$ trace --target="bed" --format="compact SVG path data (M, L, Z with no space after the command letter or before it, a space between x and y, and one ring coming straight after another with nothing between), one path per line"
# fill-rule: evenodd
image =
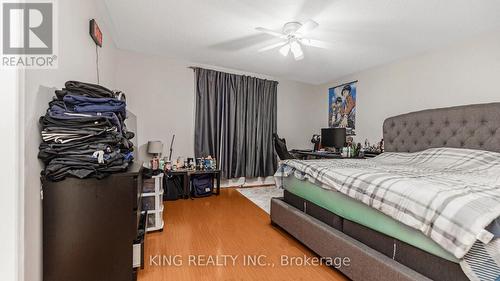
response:
M288 232L322 257L349 257L352 265L339 268L347 277L357 280L495 280L499 273L478 257L487 253L498 258L498 251L495 227L500 210L499 179L500 169L500 102L420 111L388 118L383 126L386 153L371 160L318 160L308 161L286 160L276 174L277 184L285 189L284 198L274 198L271 203L271 222Z

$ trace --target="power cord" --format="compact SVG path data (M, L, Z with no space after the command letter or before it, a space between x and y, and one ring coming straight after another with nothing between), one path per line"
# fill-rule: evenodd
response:
M96 63L97 79L97 84L100 84L99 69L99 55L98 46L96 43Z

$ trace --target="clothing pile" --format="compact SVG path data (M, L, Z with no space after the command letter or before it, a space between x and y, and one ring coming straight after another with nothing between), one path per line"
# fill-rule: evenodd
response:
M134 133L127 130L124 121L126 117L126 104L125 95L120 92L114 92L102 86L74 81L67 81L63 90L56 90L54 99L49 103L49 107L45 115L40 118L42 142L39 147L38 158L44 162L45 168L41 173L47 180L56 181L61 180L68 176L80 178L103 178L111 173L125 171L133 160L133 145L130 139L134 138Z

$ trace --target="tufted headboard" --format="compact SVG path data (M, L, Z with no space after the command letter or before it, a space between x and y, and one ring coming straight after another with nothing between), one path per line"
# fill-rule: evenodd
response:
M500 103L491 103L487 104L480 104L425 110L391 117L385 120L383 126L383 132L385 147L385 151L392 152L414 152L424 150L428 148L443 147L478 149L491 151L500 152Z

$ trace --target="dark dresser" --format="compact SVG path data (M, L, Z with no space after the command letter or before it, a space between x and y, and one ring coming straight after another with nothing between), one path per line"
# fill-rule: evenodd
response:
M133 163L129 168L127 172L114 174L103 179L80 179L70 178L57 182L43 181L43 281L119 281L136 280L137 271L143 264L143 256L146 215L141 213L142 167L141 163Z

